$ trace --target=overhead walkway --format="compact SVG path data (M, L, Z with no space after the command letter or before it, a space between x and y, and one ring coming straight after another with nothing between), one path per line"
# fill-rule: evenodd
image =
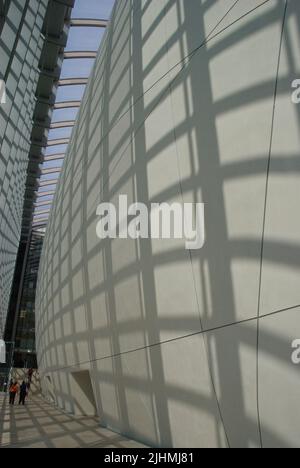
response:
M34 397L30 399L25 407L16 406L10 407L8 403L8 396L4 394L0 394L0 448L114 448L118 449L123 448L143 448L142 445L110 431L99 426L99 422L96 418L88 417L76 417L66 414L52 406L40 397Z

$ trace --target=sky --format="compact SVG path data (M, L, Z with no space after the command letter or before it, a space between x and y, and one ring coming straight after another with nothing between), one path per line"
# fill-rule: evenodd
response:
M77 51L97 51L101 43L105 31L104 28L84 27L71 27L66 48L66 52ZM75 5L72 14L72 19L98 19L109 20L115 0L75 0ZM94 59L66 59L63 63L61 75L60 79L73 78L88 78L91 72L94 63ZM75 85L73 86L65 86L58 88L56 99L56 103L70 101L81 101L85 90L85 85ZM68 108L70 109L54 110L51 122L71 121L75 120L78 112L78 108ZM48 141L70 137L72 132L72 127L68 127L61 129L50 129ZM58 146L47 146L45 153L47 157L56 154L65 154L68 145L62 145ZM63 164L63 160L45 162L42 166L42 169L60 168ZM57 177L57 175L41 175L41 181L51 180ZM55 185L48 187L43 187L39 189L39 193L55 189ZM41 201L49 200L49 206L41 208L41 210L50 207L53 197L53 196L42 198ZM37 220L40 215L36 215Z
M109 19L112 9L115 0L76 0L75 5L72 16L74 18L105 19Z

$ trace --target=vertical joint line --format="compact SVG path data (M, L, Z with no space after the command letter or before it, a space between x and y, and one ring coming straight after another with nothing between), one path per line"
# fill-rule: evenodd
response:
M256 354L256 377L257 409L258 424L260 444L261 448L263 448L263 439L259 400L259 349L260 327L260 307L261 303L262 281L263 262L264 254L264 244L266 225L266 221L268 197L268 193L270 173L271 160L273 144L275 119L276 105L278 90L279 73L280 69L281 57L284 35L288 5L288 0L285 0L285 4L282 22L280 41L277 65L276 74L272 115L271 129L269 150L268 159L266 180L265 195L263 219L263 223L261 247L260 263L259 286L258 300L257 317L257 331Z

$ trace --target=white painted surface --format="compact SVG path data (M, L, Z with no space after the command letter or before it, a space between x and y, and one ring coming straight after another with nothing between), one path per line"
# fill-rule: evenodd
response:
M260 305L258 312L264 211L276 75L285 2L240 1L224 19L224 15L235 2L220 0L213 3L195 0L139 2L120 0L116 7L85 96L64 167L46 238L40 274L37 302L37 331L40 368L44 375L51 374L59 405L74 411L74 399L69 371L90 369L100 421L109 427L151 445L170 447L260 447L259 420L263 445L299 445L294 435L299 433L299 404L290 396L286 379L290 379L296 396L300 375L291 363L291 342L299 336L297 314L289 311L261 319L261 333L257 348L257 313L262 316L297 304L299 295L299 179L299 108L292 107L290 82L299 74L299 1L289 1L280 66L268 190ZM207 242L203 250L189 254L181 241L119 240L100 242L96 235L96 207L102 201L116 202L120 194L128 194L129 201L150 202L198 201L206 204L206 226ZM218 35L202 48L181 72L184 56L201 44L211 31ZM275 324L281 321L287 324L284 330ZM276 376L276 390L272 385L272 375ZM267 338L263 329L269 328Z

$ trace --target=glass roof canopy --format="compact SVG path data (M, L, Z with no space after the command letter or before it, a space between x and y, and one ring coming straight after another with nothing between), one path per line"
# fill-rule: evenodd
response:
M84 92L89 77L113 7L115 0L76 0L72 13L68 41L64 53L64 59L55 102L44 160L41 166L41 175L35 208L32 229L38 229L46 227L64 158Z

